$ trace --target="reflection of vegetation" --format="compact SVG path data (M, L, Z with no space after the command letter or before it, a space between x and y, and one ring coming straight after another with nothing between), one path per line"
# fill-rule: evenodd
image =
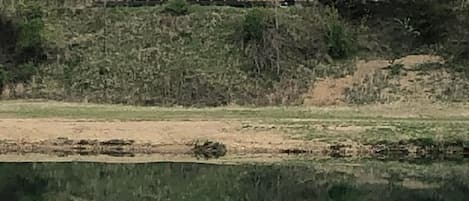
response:
M343 185L335 185L337 186L333 186L328 190L328 194L331 199L335 201L353 201L357 199L354 199L360 197L359 192L360 194L360 191L351 186Z
M345 200L374 200L378 199L382 201L401 200L433 200L438 197L442 200L460 201L465 200L469 187L468 179L469 173L464 164L412 165L407 164L374 162L361 166L348 167L344 169L333 163L317 163L312 167L298 164L294 165L271 165L223 166L183 163L135 164L99 164L81 163L17 164L6 164L0 165L0 196L14 196L11 200L18 201L35 200L54 200L58 201L75 200L125 201L130 200L171 200L175 201L190 200L253 200L257 201L306 200L332 200L336 201ZM424 182L442 183L440 185L427 187L419 189L409 188L401 184L404 178ZM367 180L363 181L360 175L368 171ZM393 185L381 182L383 179ZM393 175L392 179L385 175Z
M25 166L17 164L2 164L0 167L0 196L1 200L12 201L40 201L44 200L43 195L45 193L47 185L47 180L43 179L41 176L34 174L32 166Z

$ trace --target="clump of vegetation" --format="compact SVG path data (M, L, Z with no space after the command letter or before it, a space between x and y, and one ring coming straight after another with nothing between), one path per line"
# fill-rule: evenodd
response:
M393 76L399 76L404 68L404 65L400 63L393 63L389 66L390 70L390 75Z
M395 23L397 15L400 26L405 24L409 32L418 33L415 45L430 44L435 44L445 40L448 33L452 31L452 24L456 19L454 8L461 5L452 0L451 1L429 0L411 1L403 0L381 1L377 2L373 1L368 1L355 0L351 1L333 1L332 6L336 7L342 15L349 20L354 21L360 20L368 17L370 28L376 29L376 33L385 34L397 27L389 26ZM394 38L391 35L389 39Z
M274 51L280 51L278 46L273 47L272 44L279 41L272 35L279 36L277 30L274 29L270 21L270 17L266 11L256 8L249 11L245 16L242 25L241 34L243 38L242 41L243 42L242 49L244 50L244 54L249 62L249 64L245 66L244 70L252 77L259 79L271 80L277 78L280 73L272 69L278 61L277 55L275 55Z
M243 26L243 38L245 42L252 41L259 41L263 38L264 32L266 28L265 14L259 9L254 9L250 11L249 11L245 17L244 19Z
M189 7L190 7L189 3L185 0L169 0L165 6L164 9L165 11L174 15L185 15L189 13Z
M2 89L4 85L8 82L8 72L5 68L4 65L0 64L0 90Z
M351 104L360 104L381 103L388 102L394 100L390 97L386 97L386 89L389 89L393 87L389 81L388 77L384 73L378 72L371 76L367 76L360 84L355 84L344 91L345 101Z
M219 142L208 141L202 142L204 143L196 142L194 145L193 151L196 156L198 157L202 157L207 159L212 158L218 158L226 155L227 150L225 145Z
M449 82L440 84L435 86L439 88L440 90L436 93L435 98L440 101L447 102L463 102L469 100L469 94L466 92L469 91L469 84L467 81L467 77L468 76L463 73L459 73L452 75L452 76ZM453 65L457 65L455 64L450 64Z
M440 49L439 53L445 56L447 67L451 67L449 69L468 78L469 78L469 24L467 23L469 19L469 7L454 11L458 15L458 19L456 23L456 27L448 35L448 39L444 45L442 49Z
M339 15L335 9L331 9L332 12L328 15L330 15L325 23L325 38L328 48L328 52L331 57L337 59L343 59L351 56L355 48L355 40L353 35L348 29L346 23L339 19Z
M398 141L392 140L383 140L375 142L370 144L372 148L376 154L382 154L391 156L391 155L395 156L406 157L412 154L416 154L420 158L448 156L457 157L461 157L466 155L465 150L465 141L461 139L455 139L435 140L434 138L426 137L417 137L419 138L403 139Z
M29 81L37 69L38 68L38 64L46 60L46 56L45 49L43 45L44 40L43 35L44 23L42 17L44 15L40 7L35 4L29 4L27 5L22 5L16 13L8 13L4 12L0 13L0 89L2 89L6 83L25 83Z

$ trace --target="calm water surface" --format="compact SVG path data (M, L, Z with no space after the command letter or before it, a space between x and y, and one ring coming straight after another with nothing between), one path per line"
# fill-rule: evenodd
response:
M411 163L375 161L314 161L308 162L304 161L295 163L271 165L214 165L191 163L110 164L94 163L0 163L0 200L5 201L143 201L169 200L174 201L228 201L232 200L253 201L294 201L298 200L363 201L371 200L382 201L469 201L469 165L464 162L450 162L417 164Z

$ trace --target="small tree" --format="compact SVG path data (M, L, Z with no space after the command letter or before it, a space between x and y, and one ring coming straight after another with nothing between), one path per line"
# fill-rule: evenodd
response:
M255 9L250 11L249 11L245 17L243 25L243 37L246 42L249 41L259 41L263 38L264 30L266 29L266 25L264 13L260 10L259 9Z
M330 9L331 12L328 17L324 25L325 33L325 37L328 48L328 53L332 58L341 59L349 57L352 53L354 49L355 42L353 34L347 29L346 23L339 19L339 15L336 9Z
M9 81L8 75L8 71L5 70L3 65L1 63L0 65L0 95L3 90L4 85Z
M187 1L185 0L169 0L167 4L164 8L165 11L172 14L177 15L185 15L189 13L189 5Z
M16 13L8 13L4 12L0 13L0 53L2 54L0 57L0 88L9 82L15 83L28 82L33 74L35 73L39 64L47 59L43 44L43 35L44 23L42 19L43 13L38 4L27 4L25 5L21 5L16 11Z

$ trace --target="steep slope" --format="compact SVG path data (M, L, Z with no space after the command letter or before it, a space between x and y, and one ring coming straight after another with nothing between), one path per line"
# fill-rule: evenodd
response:
M325 78L316 82L305 97L304 105L329 105L351 103L355 101L364 101L359 103L366 103L364 96L370 96L377 95L374 100L368 100L371 102L413 101L427 101L431 100L433 95L437 95L437 91L433 90L436 86L430 82L446 82L451 78L450 74L443 70L431 70L421 73L426 69L419 69L422 65L439 64L443 64L443 60L441 57L432 55L410 55L397 60L391 66L391 62L387 60L373 60L367 61L361 60L356 62L356 70L353 74L340 78ZM396 72L392 72L394 66L401 69L395 69ZM373 94L376 90L379 94Z

